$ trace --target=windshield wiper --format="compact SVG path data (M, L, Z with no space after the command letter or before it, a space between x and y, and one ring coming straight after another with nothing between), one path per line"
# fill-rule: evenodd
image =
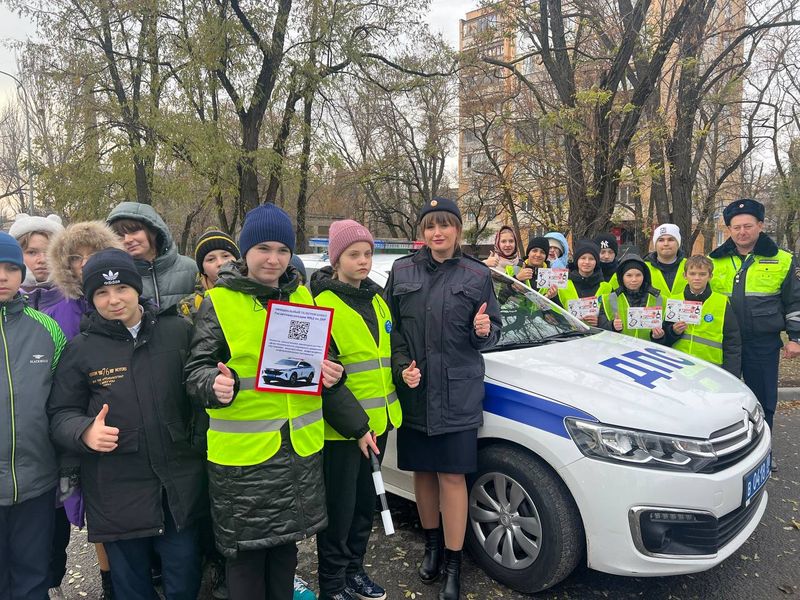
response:
M595 332L591 330L587 331L572 331L564 332L550 336L544 339L547 341L560 341L573 338L579 337L583 337L594 334Z
M536 341L520 342L496 345L491 348L481 351L485 353L526 348L533 347L550 343L550 338L546 339L541 339Z

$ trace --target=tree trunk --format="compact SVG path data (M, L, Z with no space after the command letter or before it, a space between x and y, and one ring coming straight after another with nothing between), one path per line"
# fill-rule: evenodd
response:
M307 252L306 219L308 196L308 186L310 165L312 125L312 111L314 94L309 91L304 99L304 106L303 129L299 187L296 210L296 245L297 251L302 253Z
M259 147L259 138L260 124L248 117L241 122L243 134L241 148L242 154L238 161L237 170L239 178L239 217L242 222L246 213L256 207L259 203L257 168L255 162L256 153Z

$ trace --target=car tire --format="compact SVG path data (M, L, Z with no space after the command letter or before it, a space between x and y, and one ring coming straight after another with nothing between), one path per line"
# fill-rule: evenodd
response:
M298 382L297 381L298 378L296 373L292 373L290 377L290 384L294 385Z
M313 382L314 372L312 371L308 376L306 379L306 383L309 385Z
M495 580L521 593L535 593L551 587L566 578L584 557L585 537L579 511L566 485L546 463L531 453L509 445L497 444L479 450L478 471L468 478L468 519L466 539L466 548L479 566ZM505 490L499 494L496 488L501 486Z

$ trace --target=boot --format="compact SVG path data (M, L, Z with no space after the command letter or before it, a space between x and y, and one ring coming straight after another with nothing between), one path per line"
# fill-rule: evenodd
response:
M438 600L459 600L460 596L460 577L462 557L462 550L455 551L446 549L444 551L444 579L438 596Z
M106 571L100 570L102 591L102 600L113 600L114 598L113 588L111 576L111 571Z
M418 574L422 582L426 584L430 584L436 581L439 577L441 572L442 556L442 542L440 536L440 531L438 527L430 529L423 529L425 536L425 552L418 570Z

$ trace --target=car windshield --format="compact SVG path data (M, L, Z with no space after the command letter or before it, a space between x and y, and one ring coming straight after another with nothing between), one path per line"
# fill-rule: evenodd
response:
M492 277L495 291L500 307L502 323L502 330L499 342L492 350L496 351L513 347L531 346L555 341L559 338L577 337L591 334L593 330L560 307L527 286L497 270L492 269Z
M282 359L277 362L277 364L281 365L290 366L294 366L297 364L296 361L292 361L287 359Z

